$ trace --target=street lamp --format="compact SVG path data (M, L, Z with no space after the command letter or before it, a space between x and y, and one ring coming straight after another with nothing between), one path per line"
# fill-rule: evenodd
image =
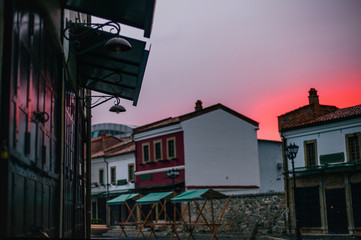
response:
M297 240L300 240L301 238L301 234L297 216L296 199L295 195L296 193L296 180L294 164L294 160L296 157L299 147L295 143L291 143L285 150L285 154L287 158L291 160L292 164L293 183L293 196L295 212L296 236Z
M173 168L171 169L166 172L166 176L167 178L171 178L172 180L172 191L175 192L175 182L174 184L175 178L177 178L180 174L180 173L179 169L175 169Z

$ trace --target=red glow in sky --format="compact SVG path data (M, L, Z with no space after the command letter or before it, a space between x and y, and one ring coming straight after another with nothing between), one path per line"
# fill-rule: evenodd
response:
M222 1L204 0L158 0L154 16L153 30L150 41L152 45L147 67L137 107L133 107L131 102L125 100L121 103L126 107L127 112L117 115L107 112L112 102L93 109L93 123L111 122L138 126L172 116L178 116L193 111L196 100L202 100L204 107L220 103L260 123L258 138L262 139L279 140L277 116L308 104L308 89L317 88L321 105L333 105L342 108L361 104L361 0L324 0L316 1L310 0L300 1L278 0L247 0L243 1L235 0Z

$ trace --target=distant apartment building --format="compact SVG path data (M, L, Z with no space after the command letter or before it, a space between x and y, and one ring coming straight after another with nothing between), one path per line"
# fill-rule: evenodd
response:
M361 135L361 105L340 109L334 106L321 105L316 90L312 88L309 92L309 104L305 106L289 112L278 117L279 129L282 139L284 148L291 143L295 143L299 148L295 161L296 186L295 203L294 198L292 168L289 160L285 158L283 162L285 177L286 202L290 210L290 227L295 229L295 211L302 234L316 233L321 234L361 234L361 163L360 159Z
M119 138L129 137L132 135L134 126L124 125L125 124L107 123L101 123L97 124L93 124L91 127L91 136L92 138L101 136L102 133L109 134L115 136Z

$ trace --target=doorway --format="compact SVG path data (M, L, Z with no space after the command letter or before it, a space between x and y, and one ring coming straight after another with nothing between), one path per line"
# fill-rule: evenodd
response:
M345 190L344 188L339 188L335 189L326 189L325 194L326 192L326 199L328 230L329 233L338 234L347 234L348 232L348 224L346 207Z

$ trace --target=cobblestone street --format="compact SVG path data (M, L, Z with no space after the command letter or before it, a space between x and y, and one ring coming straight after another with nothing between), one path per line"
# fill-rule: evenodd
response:
M218 232L217 234L218 240L227 240L231 239L238 240L294 240L296 239L294 235L269 235L259 234L261 235L242 237L242 233L232 233ZM120 227L116 226L112 228L112 229L100 236L94 236L93 234L91 239L127 239L131 240L138 239L144 239L141 235L136 239L137 231L135 230L127 230L127 238L123 233L119 238ZM353 236L347 235L306 235L302 236L302 239L307 240L360 240L361 238ZM147 237L147 239L153 239L166 240L170 239L170 232L164 231L156 232L157 237L156 239L153 235L148 238L150 232L148 231L143 232ZM195 240L202 240L211 239L211 233L198 233L193 234ZM187 233L179 233L180 239L182 240L187 239L188 235ZM178 239L174 235L173 239ZM192 237L188 238L192 240Z

